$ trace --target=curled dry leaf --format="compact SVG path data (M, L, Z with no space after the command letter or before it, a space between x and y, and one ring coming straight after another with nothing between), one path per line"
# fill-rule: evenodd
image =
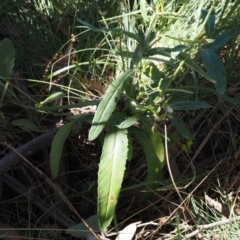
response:
M140 221L138 222L132 223L130 224L121 231L119 233L116 239L114 240L131 240L133 237L136 231L137 227L137 225L141 223Z

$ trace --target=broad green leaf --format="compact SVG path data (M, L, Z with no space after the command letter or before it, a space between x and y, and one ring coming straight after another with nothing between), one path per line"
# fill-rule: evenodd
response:
M171 104L170 106L175 110L194 110L198 109L209 108L210 106L210 105L204 102L194 101L180 101L172 103Z
M2 41L0 44L0 78L4 78L6 80L10 81L15 59L15 52L14 47L12 43L9 39L6 38L2 40Z
M212 34L215 26L215 10L213 10L210 15L207 21L205 26L205 30L207 35L207 37L211 37ZM201 11L201 17L203 20L204 21L208 14L208 11L203 9Z
M55 136L52 142L50 154L50 166L51 174L53 179L56 179L58 176L59 169L61 156L65 141L67 138L72 128L75 123L75 121L72 121L60 127Z
M40 130L37 125L28 119L19 119L11 121L11 124L14 126L18 126L32 131L36 131L36 132L40 131Z
M122 94L126 82L131 80L133 76L134 72L131 68L121 75L110 85L105 94L102 100L98 106L98 107L92 122L92 126L89 132L89 140L91 141L97 138L100 133L111 116Z
M107 228L110 224L113 218L119 195L120 192L124 174L126 162L128 158L128 137L126 129L119 129L113 125L108 131L105 137L102 154L99 166L98 177L98 213L99 223L100 229L104 232L106 232Z
M223 95L225 93L226 89L226 72L223 63L217 54L211 49L201 49L201 52L204 65L210 77L215 80L215 83L214 84L217 91L220 95Z
M68 234L69 234L74 237L81 238L87 238L89 231L87 227L83 223L79 223L79 224L74 225L70 227L65 231L67 235ZM96 215L94 215L85 220L88 225L96 232L99 231L98 216Z
M46 104L62 98L63 98L65 94L62 92L56 92L52 94L43 101L41 102L40 103L38 107L40 107Z
M170 116L169 114L169 119L170 119L172 124L173 124L181 135L186 138L190 140L193 140L193 135L192 137L191 133L186 127L182 120L177 117L176 115L172 114Z
M133 125L140 119L141 115L142 114L137 114L133 116L128 118L121 123L122 124L120 124L116 126L120 129L124 129L128 128Z
M162 170L163 164L162 151L162 147L160 141L159 137L153 136L152 137L153 132L151 130L149 131L147 130L145 131L136 127L131 127L131 132L133 132L136 137L137 140L139 141L143 148L145 155L147 163L147 182L150 184L146 185L153 190L158 186L157 183L161 181L163 177ZM160 145L160 150L156 151L157 143L159 143ZM153 146L152 142L156 138L158 142L156 142Z

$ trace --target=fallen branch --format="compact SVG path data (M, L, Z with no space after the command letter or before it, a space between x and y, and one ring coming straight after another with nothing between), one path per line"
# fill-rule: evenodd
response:
M31 155L40 150L50 145L57 131L57 129L53 129L52 131L42 134L42 135L35 138L23 145L16 149L17 152L25 157L31 156ZM22 157L21 159L14 151L8 154L1 159L0 160L0 175L1 175L9 170L22 161ZM5 145L5 144L0 143L0 144Z

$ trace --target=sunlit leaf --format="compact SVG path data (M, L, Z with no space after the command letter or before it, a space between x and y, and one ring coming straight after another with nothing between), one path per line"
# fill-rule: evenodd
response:
M147 23L149 20L147 16L147 1L145 0L140 0L140 6L141 14L143 18Z
M133 75L134 71L130 69L125 72L112 83L107 90L102 100L98 106L97 110L95 114L92 122L92 126L89 133L89 140L91 141L97 138L100 133L111 116L122 94L126 82L131 80Z
M116 127L110 127L105 137L103 146L103 150L99 166L98 177L98 214L100 229L104 232L106 231L112 220L118 200L119 194L120 192L124 174L126 162L128 158L128 137L126 129L119 129Z
M51 102L55 101L64 97L65 94L62 92L56 92L52 94L44 100L45 101L40 102L40 106L44 105Z
M128 118L121 123L122 124L120 124L116 126L120 129L128 128L133 125L140 119L141 115L142 114L137 114L133 116Z

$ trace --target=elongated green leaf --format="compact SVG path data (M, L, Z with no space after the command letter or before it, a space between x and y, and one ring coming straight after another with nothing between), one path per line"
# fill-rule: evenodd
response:
M147 183L148 191L150 187L153 191L157 186L157 182L161 181L163 177L162 171L163 163L164 158L163 157L162 146L160 136L158 136L150 130L151 131L145 131L136 127L131 127L131 130L134 134L142 146L144 151L147 163L147 179L148 185ZM159 145L160 150L156 150L158 143ZM156 141L153 146L152 141Z
M54 101L60 99L64 97L62 96L66 95L62 92L56 92L52 94L43 101L39 103L41 104L38 106L41 106Z
M105 137L101 159L99 166L98 179L98 214L100 229L105 232L112 221L121 188L122 183L125 169L126 162L128 158L128 137L126 129L119 129L116 127L110 127Z
M197 72L208 80L214 83L216 83L216 80L214 79L204 71L202 69L194 59L192 59L185 54L181 52L182 53L178 54L177 58L180 60L185 61L185 64L192 68L193 70Z
M15 59L15 52L14 47L12 43L9 39L5 38L6 39L3 39L0 45L0 78L4 78L6 80L10 81Z
M213 10L210 15L206 23L205 28L205 32L206 30L207 37L211 37L212 34L214 29L215 23L215 10ZM201 17L203 20L204 21L208 14L208 11L203 9L201 11Z
M91 141L97 138L100 133L109 119L115 109L116 105L118 102L122 94L126 82L131 80L133 75L134 71L130 69L125 72L112 83L107 90L103 98L98 107L92 122L92 126L89 132L89 140Z
M193 140L193 137L191 133L186 127L182 120L177 117L177 116L173 114L172 113L169 117L171 121L171 122L176 128L181 135L186 138L190 140Z
M128 31L124 31L119 29L111 28L97 28L90 24L86 22L81 19L77 18L77 21L81 23L93 31L98 32L103 32L101 31L108 32L122 33L129 37L134 39L135 40L139 43L141 43L142 40L138 37L138 35Z
M236 98L232 97L224 96L222 96L223 99L228 102L234 104L240 104L240 100Z
M204 102L194 101L179 101L177 102L171 103L171 107L175 110L194 110L198 109L209 108L210 106L210 105Z
M68 123L59 128L59 129L54 138L52 142L50 156L50 166L51 174L53 179L56 179L58 176L60 161L64 144L66 139L68 136L71 129L75 123L75 121L72 121Z
M215 83L214 84L216 89L218 93L222 95L225 93L226 89L226 72L223 63L216 53L211 49L201 49L202 57L204 65L210 77L215 80Z
M39 132L40 130L37 125L28 119L18 119L11 121L11 123L13 126L17 126L33 131Z
M116 126L120 129L123 129L128 128L136 123L140 118L141 114L137 114L133 116L128 118L121 123L122 124L120 124Z
M157 156L161 163L161 170L164 165L164 161L165 157L164 147L162 139L159 133L155 128L156 127L152 127L151 135L150 136L152 145L154 149Z

